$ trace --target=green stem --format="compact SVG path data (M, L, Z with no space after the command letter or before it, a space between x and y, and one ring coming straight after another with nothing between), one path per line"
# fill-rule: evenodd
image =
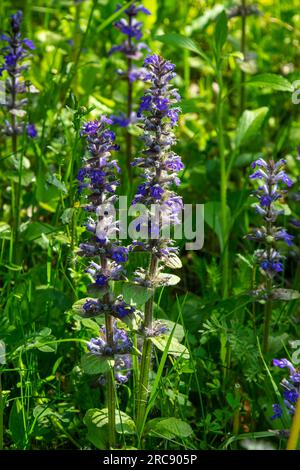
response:
M140 437L143 431L144 421L148 397L149 375L151 363L152 342L149 337L145 337L143 345L140 373L137 402L136 421L136 425L138 436ZM147 302L146 301L145 307L144 330L151 330L153 321L153 314L154 292L153 294ZM151 258L149 270L149 279L154 279L158 266L158 260L156 256L152 256Z
M264 323L263 336L262 350L265 355L268 352L269 342L269 337L270 325L272 314L272 302L269 298L266 302L265 307ZM267 283L267 289L268 293L270 293L272 289L272 280L268 278Z
M296 450L300 432L300 394L299 392L296 407L295 414L294 414L291 428L290 432L290 436L289 436L286 450Z
M246 18L247 18L245 13L246 11L246 0L242 0L242 7L241 28L241 51L244 57L245 57L246 47ZM240 85L240 114L242 114L245 108L245 73L241 68Z
M107 399L108 415L108 419L109 447L114 449L115 445L115 412L116 404L115 393L114 374L114 370L111 366L107 374ZM113 317L107 313L105 316L106 330L106 337L108 346L112 348L114 343L113 334Z
M265 305L264 325L263 330L263 337L262 350L265 355L268 351L269 343L269 337L270 325L272 314L272 303L271 296L273 284L273 280L271 276L267 274L266 285L267 292L268 298ZM266 217L267 221L266 228L266 238L273 236L272 235L272 214L271 205L267 207L267 212ZM271 247L269 243L267 246L267 259L269 260L271 257ZM271 194L272 192L272 185L269 181L268 186L268 193Z
M227 298L228 294L228 279L229 269L228 250L227 241L228 237L227 230L227 179L229 176L226 172L225 147L224 140L223 115L223 84L222 75L220 69L220 63L217 66L217 80L219 88L217 99L217 107L216 111L217 123L218 145L220 161L220 173L221 183L220 188L221 210L221 224L223 245L222 258L222 292L223 298Z
M4 427L3 423L4 413L4 403L2 385L2 374L0 371L0 450L3 450L3 445Z

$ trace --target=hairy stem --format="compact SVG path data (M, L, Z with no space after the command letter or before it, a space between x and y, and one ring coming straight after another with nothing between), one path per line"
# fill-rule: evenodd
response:
M143 345L141 362L140 373L140 377L138 390L136 420L136 424L138 436L141 436L143 429L144 419L148 396L149 375L151 362L152 343L149 337L145 336ZM154 292L145 305L144 329L147 330L152 328L153 318L153 314ZM156 256L152 256L151 258L149 270L149 279L154 279L158 265L158 260Z
M107 398L108 416L109 438L109 444L110 448L115 448L115 409L116 405L115 394L114 371L111 366L107 374ZM112 348L114 343L113 334L113 317L106 312L105 318L106 330L106 338L108 346Z
M109 447L114 449L116 440L115 437L115 414L116 402L115 387L114 372L114 368L110 366L107 375L107 397L108 419L108 431ZM114 333L113 329L114 323L113 317L109 313L105 313L105 318L106 340L108 346L113 350L114 346ZM107 265L107 260L105 256L101 255L101 263L102 269L105 269ZM108 305L110 304L110 293L105 294L103 299L105 304Z
M268 298L265 305L264 323L263 332L263 338L262 349L264 354L268 353L269 341L269 337L270 325L272 314L272 302L270 298L272 290L273 284L273 280L271 276L267 274L266 285L267 292ZM271 223L272 216L271 205L269 205L267 209L267 213L266 217L268 221L266 225L267 237L272 235L272 221ZM267 247L267 258L270 259L271 257L271 248L270 243ZM271 182L268 185L268 191L270 195L272 190Z
M269 343L269 339L270 325L272 314L272 301L268 299L266 302L265 307L264 321L263 334L263 338L262 349L264 354L268 352ZM272 289L272 280L268 279L267 284L267 289L268 293L270 293Z

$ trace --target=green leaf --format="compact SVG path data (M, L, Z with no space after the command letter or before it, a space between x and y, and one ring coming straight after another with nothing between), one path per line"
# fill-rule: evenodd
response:
M108 359L103 357L104 356L95 356L97 355L86 353L88 354L83 355L81 359L81 365L84 372L89 375L93 375L106 373L109 369L109 361Z
M290 289L278 288L272 290L272 298L277 299L290 301L288 300L296 300L300 298L300 294L298 291Z
M256 75L250 78L246 83L247 85L256 87L269 88L274 91L293 92L294 88L292 84L284 77L277 74L268 73Z
M83 420L88 429L88 433L87 437L97 448L102 449L107 449L107 438L108 434L107 430L108 424L108 409L106 408L104 409L92 409L88 410ZM123 434L135 434L136 430L134 421L127 414L116 409L115 411L116 415L116 432Z
M69 224L72 220L75 209L73 208L66 208L60 218L63 224Z
M204 220L209 226L216 234L218 238L220 245L222 251L223 251L225 242L223 239L223 233L221 223L221 203L218 201L212 201L205 203L204 212ZM227 220L230 220L230 210L227 205Z
M33 415L37 420L41 420L47 416L55 414L53 411L54 410L47 405L37 405L33 410Z
M223 10L218 17L216 24L214 37L215 43L215 49L217 58L219 58L221 54L222 49L227 39L228 31L227 21L227 16L224 10Z
M49 174L46 181L50 184L54 186L59 189L59 190L65 194L69 193L68 192L65 183L59 180L55 174Z
M166 439L171 439L178 438L185 439L189 437L194 433L190 425L184 421L173 417L170 418L156 418L149 421L145 427L145 433L151 436L162 437Z
M95 413L101 411L96 409L89 409L85 415L83 421L86 426L87 426L88 432L86 437L95 447L101 450L108 449L108 434L107 423L103 425L95 419Z
M61 196L61 192L55 185L51 184L49 185L44 175L38 175L37 179L36 190L36 197L39 205L50 212L55 212L57 204Z
M269 107L262 107L255 110L245 110L239 120L236 133L236 146L239 147L249 142L252 138L256 137L262 125L269 110Z
M82 325L86 328L90 330L91 330L91 334L99 336L99 327L98 323L90 318L82 318L81 321Z
M186 49L195 53L200 56L203 60L209 63L210 63L210 60L203 51L201 51L195 42L191 39L187 37L180 35L176 33L169 33L167 34L154 37L156 38L154 39L158 41L168 45L172 45L176 47L177 48L181 48Z
M27 227L24 233L24 237L26 241L33 241L39 239L43 234L46 235L54 232L56 229L50 225L45 223L39 222L31 222Z
M173 335L173 337L177 339L180 343L182 341L185 335L184 329L182 325L178 324L179 323L175 324L173 321L166 319L162 319L161 322L168 327L169 331L172 331L174 327Z
M283 333L281 334L276 336L270 335L269 340L269 347L270 351L273 355L273 357L282 350L282 348L285 344L289 344L288 343L289 336L288 333Z
M168 351L168 355L169 354L176 357L181 357L184 359L189 359L189 352L187 348L178 341L176 337L172 337L172 339L169 345ZM151 340L154 345L161 351L165 351L168 341L168 335L162 335L155 337L151 337Z
M125 283L122 283L122 293L124 301L128 304L141 306L145 304L153 295L153 293L152 289L135 284L127 282L123 282Z
M22 408L22 404L19 399L15 399L12 406L9 417L9 430L12 436L12 438L18 449L22 449L26 434L25 429L25 424L23 418Z
M233 395L233 393L229 392L226 395L226 399L228 403L231 407L234 410L238 409L240 405L240 398Z

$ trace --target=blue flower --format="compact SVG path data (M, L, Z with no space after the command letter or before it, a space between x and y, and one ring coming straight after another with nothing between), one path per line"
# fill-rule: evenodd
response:
M285 359L273 359L273 365L282 369L285 368L289 368L289 381L285 378L281 381L281 385L283 389L284 404L288 413L291 415L293 415L295 411L295 405L299 397L300 373L289 360ZM273 419L280 418L282 415L282 408L278 405L272 405L275 412Z
M280 419L282 416L283 412L282 407L278 404L274 404L272 405L274 414L271 418L271 420L278 419Z
M24 97L19 96L30 92L30 87L28 87L23 79L22 74L28 69L29 65L26 60L30 55L28 51L34 49L34 43L28 38L23 39L21 33L21 25L23 17L22 12L19 11L11 16L10 26L11 26L9 33L0 35L0 39L8 44L0 50L5 62L0 67L0 77L5 70L7 74L6 82L7 96L5 104L6 109L10 112L16 109L22 111L27 101ZM30 124L26 127L23 115L14 113L15 118L12 123L4 122L4 132L6 136L19 135L26 131L31 138L37 135L34 125Z
M285 229L281 227L276 227L275 223L277 218L281 213L274 204L277 200L281 199L284 193L279 183L283 183L289 186L293 183L284 171L285 160L281 159L276 163L272 160L267 162L261 158L251 163L251 167L257 171L250 175L250 179L259 179L263 181L256 191L255 194L260 203L255 206L256 212L262 216L265 222L261 229L255 229L248 237L252 239L265 244L265 249L257 251L256 255L259 261L261 267L269 278L273 278L276 274L283 271L282 255L273 248L270 249L270 244L281 240L285 242L288 246L292 245L293 236L287 233Z
M140 155L131 163L143 170L142 177L145 181L138 186L132 204L143 203L151 212L151 206L154 202L159 213L158 219L143 223L143 231L147 232L151 241L145 242L142 247L135 240L132 244L132 248L148 250L163 263L168 258L172 241L163 237L164 228L180 223L180 214L182 210L182 199L172 190L173 184L178 185L180 181L176 173L183 169L183 165L179 156L172 151L171 147L176 141L173 129L177 122L179 108L175 106L179 97L177 90L175 93L170 82L174 76L174 64L155 54L146 57L144 64L146 71L145 78L151 82L150 88L146 92L142 98L138 114L140 118L140 124L144 132L142 138L144 142L144 148ZM152 281L137 273L135 277L136 281L144 285L151 285Z
M29 137L34 138L37 136L37 132L36 128L34 124L31 123L27 125L27 133Z

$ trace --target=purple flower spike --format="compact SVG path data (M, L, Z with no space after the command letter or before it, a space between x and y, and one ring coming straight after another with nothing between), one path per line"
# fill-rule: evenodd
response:
M280 187L282 183L290 187L292 183L291 179L287 175L284 170L285 160L281 159L276 164L272 159L268 162L260 158L251 164L251 167L257 171L250 175L250 179L257 179L262 180L255 194L259 201L255 208L257 213L261 215L266 223L259 229L255 229L249 234L249 238L265 244L265 249L257 250L255 254L258 261L266 276L271 280L278 273L283 272L283 257L275 248L274 243L278 241L284 241L288 246L292 246L292 241L294 237L287 232L285 228L280 227L276 227L275 222L277 218L281 213L273 203L281 199L285 192Z
M0 77L5 70L7 74L6 83L6 98L5 107L8 112L14 114L14 120L5 120L3 125L0 130L7 136L15 136L22 135L25 130L30 137L36 137L36 131L33 124L26 125L23 118L26 114L24 108L28 102L25 96L21 96L31 92L24 79L23 74L28 69L29 65L27 60L30 55L29 51L35 48L33 42L27 38L23 39L21 33L21 25L23 17L22 12L20 10L11 16L10 24L11 28L8 34L1 34L0 39L7 43L0 51L3 57L4 61L0 67ZM18 115L15 110L19 111Z
M120 280L123 273L123 264L128 260L128 249L120 245L119 241L116 236L119 223L115 218L115 209L114 205L117 199L115 193L119 182L117 178L119 167L116 161L111 159L111 152L117 150L115 143L115 134L109 129L112 120L103 115L99 119L85 123L82 127L81 136L86 138L88 154L84 161L84 167L78 171L79 192L83 194L87 200L85 208L89 215L86 226L90 238L87 243L81 243L79 247L79 255L92 260L86 270L93 280L92 288L101 290L109 288L109 282ZM114 299L109 297L105 305L99 312L103 310L109 311L111 315L121 318L133 312L131 308L124 303L115 303ZM90 302L86 307L95 312L95 304Z
M139 185L132 204L142 203L151 212L151 205L155 204L157 214L151 222L140 217L138 223L142 239L144 234L148 234L150 240L143 242L143 247L136 239L132 245L132 249L141 249L149 251L163 264L167 260L171 253L176 253L176 248L172 246L173 242L164 237L164 229L180 223L180 216L182 209L182 201L172 188L180 183L177 173L184 167L179 156L172 151L171 147L176 141L173 129L176 125L179 109L176 105L179 97L177 90L173 88L170 82L174 75L174 64L157 55L151 55L145 58L146 76L151 86L142 97L138 114L144 133L142 137L144 144L144 151L133 161L132 165L142 169L144 182ZM136 274L135 281L148 286L150 281L139 270Z
M282 369L287 367L289 370L289 381L285 378L281 381L281 385L283 389L283 400L286 410L289 414L293 416L295 412L295 405L299 397L300 373L289 360L285 359L273 359L273 365ZM282 407L278 404L274 404L273 407L274 414L270 419L278 419L282 417L283 411Z
M120 385L125 384L128 380L131 374L132 362L130 354L133 344L125 330L117 327L114 323L113 330L113 345L112 347L107 344L106 335L106 327L100 327L100 336L97 338L91 338L87 346L90 353L99 357L113 357L115 362L114 368L115 372L115 380ZM104 376L99 377L99 384L105 385L106 381Z
M120 53L125 56L127 63L127 70L118 70L117 73L128 82L128 102L132 104L132 92L134 82L145 79L145 70L141 67L134 66L134 62L142 59L144 49L150 51L147 45L141 41L143 35L142 30L143 23L135 18L140 14L150 15L150 11L142 5L141 5L139 1L135 1L126 9L123 11L127 18L122 18L113 25L126 37L120 45L113 45L108 52L109 55L116 53ZM123 128L136 121L136 116L132 109L132 105L129 104L127 116L123 118L118 118L118 116L112 116L114 123ZM117 5L117 10L121 9L121 5Z

